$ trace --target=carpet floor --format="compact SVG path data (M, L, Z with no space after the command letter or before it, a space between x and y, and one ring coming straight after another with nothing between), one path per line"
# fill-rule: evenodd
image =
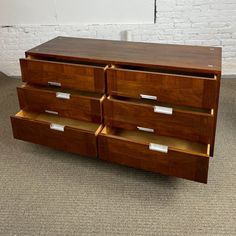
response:
M214 158L210 162L208 185L177 178L160 175L78 156L37 145L13 139L11 129L9 117L19 110L15 87L21 83L18 79L8 78L1 73L0 78L0 205L0 235L64 235L151 235L236 235L236 79L223 79L222 81Z

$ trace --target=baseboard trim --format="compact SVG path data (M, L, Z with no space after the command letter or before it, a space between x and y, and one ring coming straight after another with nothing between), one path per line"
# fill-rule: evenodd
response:
M235 74L229 75L231 74L227 75L222 75L222 79L236 79L236 75Z

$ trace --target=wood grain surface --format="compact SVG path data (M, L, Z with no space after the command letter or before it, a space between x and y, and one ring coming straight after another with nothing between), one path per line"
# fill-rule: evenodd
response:
M69 92L70 98L66 99L59 98L55 95L59 92L65 92L60 89L55 89L51 90L43 87L37 87L28 85L24 85L17 88L19 103L21 109L28 111L32 111L44 113L46 111L50 111L58 113L58 116L87 121L91 121L97 123L102 123L102 95L98 96L91 96L81 95L78 93L71 91Z
M170 69L175 69L177 68L184 71L190 71L212 73L219 73L221 70L221 48L212 47L177 45L152 43L131 42L108 40L103 40L83 38L57 37L26 52L26 55L45 57L68 60L79 60L96 62L108 64L114 64L131 65L163 68Z
M162 135L177 137L203 143L213 143L214 127L214 116L209 113L197 112L189 110L182 110L174 107L172 115L154 112L154 105L148 104L144 104L132 101L125 101L118 99L113 98L109 98L104 100L104 121L106 125L126 129L137 130L137 127L152 128L154 133Z
M97 147L96 132L99 129L100 125L97 125L96 131L88 130L74 127L71 125L66 125L63 131L54 130L50 128L51 122L47 122L45 118L43 119L38 118L33 118L25 112L22 114L11 117L11 121L13 132L14 138L39 144L48 146L54 148L69 152L75 153L83 156L92 157L97 157Z
M174 176L196 181L203 183L207 183L208 169L209 161L209 157L187 153L171 149L167 153L163 153L150 150L148 144L144 141L140 141L138 142L131 139L124 138L107 133L99 133L98 139L99 157L104 160L117 163L123 165L146 170Z
M179 105L202 108L214 108L217 98L217 81L212 78L198 78L200 77L166 74L149 72L133 70L122 69L116 68L109 68L107 71L107 87L109 95L119 96L135 98L140 98L141 94L156 96L158 102L162 102L169 103L175 105Z
M34 84L48 86L48 82L53 82L60 83L62 88L66 88L71 89L85 91L101 93L101 94L105 92L104 67L91 66L58 62L47 61L31 59L20 59L21 70L22 74L22 81Z

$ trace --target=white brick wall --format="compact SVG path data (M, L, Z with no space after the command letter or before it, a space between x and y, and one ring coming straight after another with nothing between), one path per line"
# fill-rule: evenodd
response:
M9 75L20 75L18 58L24 57L24 51L59 35L63 36L86 37L94 38L115 39L120 40L122 36L122 32L126 30L131 30L133 41L143 41L167 43L215 46L219 46L223 47L223 74L236 74L236 0L167 0L157 0L157 15L156 24L140 25L78 25L53 25L49 26L37 25L23 25L7 27L0 26L0 70Z

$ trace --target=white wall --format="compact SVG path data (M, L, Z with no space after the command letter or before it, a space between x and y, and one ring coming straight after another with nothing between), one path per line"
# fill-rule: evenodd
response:
M65 24L103 24L132 23L154 23L154 0L96 0L98 1L90 0L1 0L0 5L0 24L3 25L32 24L42 24L46 25Z
M114 39L121 39L121 32L125 30L131 30L134 41L144 41L181 44L204 45L219 46L223 47L223 74L236 74L236 0L167 0L157 0L157 20L156 24L110 24L106 25L92 24L56 25L18 25L6 28L0 28L0 70L10 75L20 75L18 58L24 56L24 51L37 45L43 42L59 35L68 36Z

